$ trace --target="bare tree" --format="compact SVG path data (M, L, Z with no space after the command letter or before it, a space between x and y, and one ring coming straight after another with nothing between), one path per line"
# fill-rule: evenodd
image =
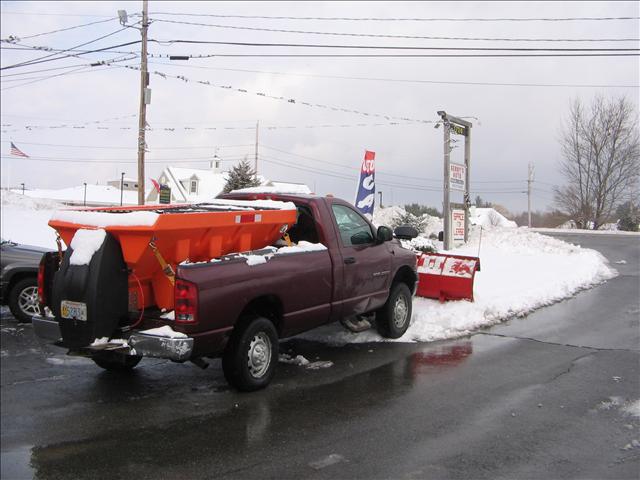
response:
M574 218L580 228L598 228L609 218L621 201L637 189L640 169L639 151L638 118L631 102L624 98L607 101L602 97L596 97L588 110L576 99L571 106L569 116L561 136L561 143L563 158L560 164L560 170L566 181L565 186L555 188L554 200L558 207Z

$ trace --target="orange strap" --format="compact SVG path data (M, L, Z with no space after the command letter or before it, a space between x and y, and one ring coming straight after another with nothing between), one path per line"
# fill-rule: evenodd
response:
M157 247L152 239L149 243L149 245L156 257L161 266L164 273L172 285L175 285L175 272L170 264L165 261Z

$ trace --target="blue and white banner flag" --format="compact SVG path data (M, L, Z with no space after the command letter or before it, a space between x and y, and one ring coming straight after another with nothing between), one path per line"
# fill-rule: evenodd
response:
M375 152L369 151L365 151L364 159L362 163L360 176L355 205L360 212L370 220L372 220L375 200Z

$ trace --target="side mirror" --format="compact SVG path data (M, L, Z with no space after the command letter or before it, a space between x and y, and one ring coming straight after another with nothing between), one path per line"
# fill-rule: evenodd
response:
M418 231L413 227L409 225L402 225L397 227L394 231L396 238L403 240L410 240L418 236Z
M388 227L384 226L380 226L377 231L377 234L376 239L378 244L384 243L384 242L392 240L393 236L393 234L392 230Z

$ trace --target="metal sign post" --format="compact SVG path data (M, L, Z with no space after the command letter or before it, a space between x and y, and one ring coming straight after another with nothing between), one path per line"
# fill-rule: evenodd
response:
M450 250L454 241L452 227L452 206L450 196L451 190L463 190L464 200L463 206L464 212L464 242L468 242L470 195L470 139L472 123L454 116L449 115L444 111L437 111L438 115L442 118L444 129L444 199L443 203L444 231L443 241L445 250ZM451 132L465 137L464 154L464 165L452 164L450 160L451 146ZM461 222L461 209L457 208L456 218ZM458 239L460 233L458 228L456 239Z

